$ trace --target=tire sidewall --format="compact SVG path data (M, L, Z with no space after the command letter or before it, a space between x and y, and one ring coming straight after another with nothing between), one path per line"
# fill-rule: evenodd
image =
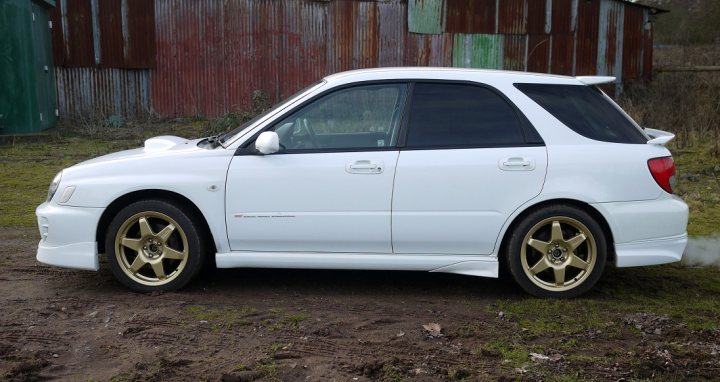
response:
M601 277L607 261L607 242L603 229L595 219L588 213L576 207L568 205L555 205L539 209L528 214L512 231L506 253L506 259L509 271L518 285L533 296L545 298L569 298L576 297L585 293L591 289ZM585 225L590 231L595 239L595 243L597 252L595 265L586 279L574 288L563 291L549 291L538 286L526 275L521 262L521 250L524 243L524 238L533 226L544 219L558 216L562 216L574 219Z
M191 281L200 270L204 261L205 254L203 250L204 246L204 241L200 231L188 214L168 201L160 200L142 200L131 204L120 210L110 223L107 230L105 240L105 254L113 275L125 286L137 292L172 291L181 288ZM186 235L188 244L188 258L185 267L175 279L163 285L151 286L138 283L125 274L117 259L115 249L115 239L118 231L126 220L138 213L152 211L165 214L177 222Z

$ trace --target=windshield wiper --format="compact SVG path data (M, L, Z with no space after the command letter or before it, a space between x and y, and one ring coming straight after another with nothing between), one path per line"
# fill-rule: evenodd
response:
M212 136L206 138L207 142L213 145L213 147L216 147L221 144L221 142L225 135L225 133L220 133L222 134L219 134Z

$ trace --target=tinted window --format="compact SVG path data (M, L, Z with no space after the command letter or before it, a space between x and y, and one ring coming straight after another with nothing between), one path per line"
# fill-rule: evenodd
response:
M585 137L600 141L619 143L646 143L647 139L627 116L626 116L596 87L577 85L520 84L515 84L516 87L567 126L577 133Z
M486 147L525 144L519 120L514 110L506 101L493 91L483 87L461 84L437 84L419 83L414 86L407 141L407 147Z
M360 149L383 148L394 146L406 97L407 84L379 84L353 87L336 91L322 96L293 113L274 126L274 130L278 133L282 151Z

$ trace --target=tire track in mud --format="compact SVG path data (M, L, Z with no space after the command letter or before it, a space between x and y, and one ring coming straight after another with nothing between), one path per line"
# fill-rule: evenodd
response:
M47 331L37 331L33 329L25 328L11 328L3 327L0 329L2 332L2 337L0 337L0 342L8 342L16 344L21 344L34 343L46 346L50 346L54 345L65 348L69 347L70 343L66 335L62 335Z

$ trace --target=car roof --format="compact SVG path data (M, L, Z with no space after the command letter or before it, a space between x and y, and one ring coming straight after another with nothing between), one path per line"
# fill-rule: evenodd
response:
M331 85L345 83L364 81L396 79L457 80L464 80L490 83L497 82L511 82L515 83L522 82L556 84L571 84L578 85L611 82L615 77L587 76L580 78L550 74L526 72L482 69L437 67L384 67L346 71L333 74L324 78Z

